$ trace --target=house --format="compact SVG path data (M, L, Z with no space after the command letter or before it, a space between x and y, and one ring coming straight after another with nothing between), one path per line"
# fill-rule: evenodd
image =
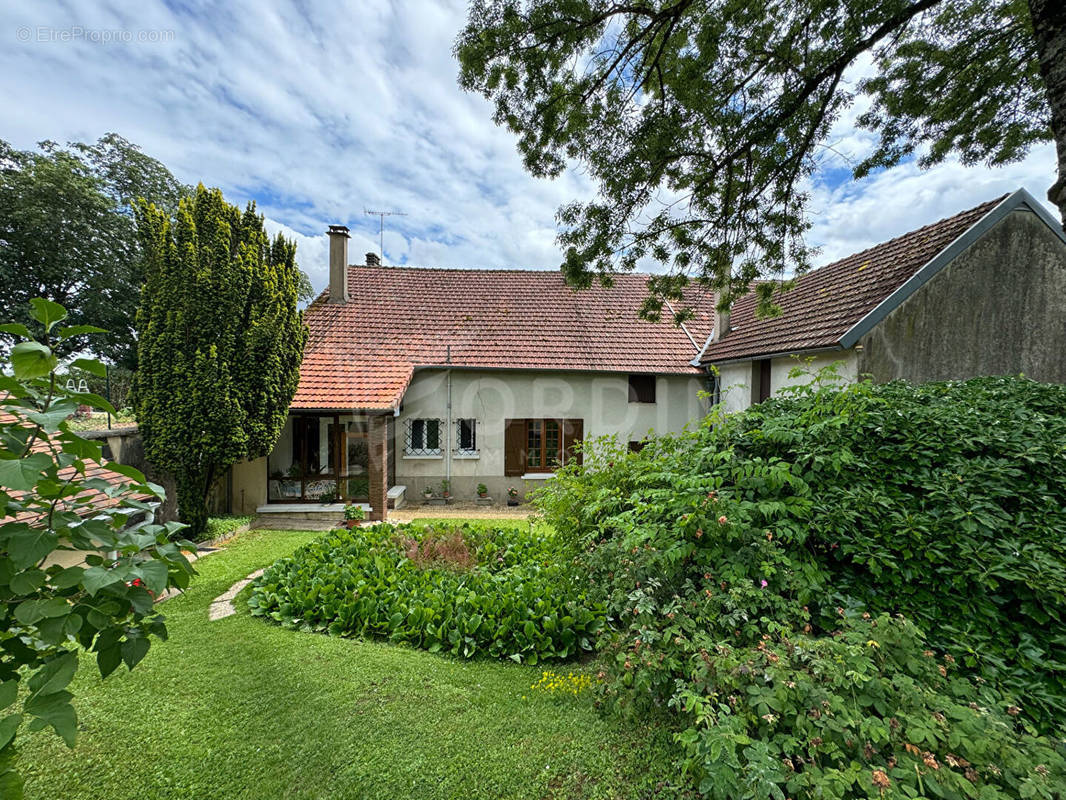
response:
M714 298L695 296L686 302L697 314L680 328L667 316L658 323L640 320L637 312L647 295L647 274L617 275L613 286L574 291L557 271L437 269L383 266L369 253L365 265L347 265L348 229L330 226L330 286L305 312L310 334L303 361L300 382L278 443L268 458L236 466L233 475L234 511L300 515L300 505L335 501L368 503L372 518L381 518L387 505L418 497L428 487L440 494L444 480L456 498L472 501L480 483L499 504L513 485L522 495L544 483L559 465L578 457L574 445L585 438L612 435L636 448L651 432L675 432L706 414L707 373L693 361L710 332Z
M900 379L921 382L998 374L1023 374L1039 381L1066 383L1066 237L1058 221L1024 189L1020 190L814 270L797 279L794 289L774 296L782 314L768 318L757 318L753 293L739 298L727 312L717 312L713 331L695 362L716 372L716 392L726 411L739 411L806 377L790 378L789 373L800 364L807 372L838 362L841 379L850 382L867 375L878 382Z
M684 298L696 316L682 326L638 319L647 291L647 275L618 275L613 286L573 291L555 271L433 269L383 266L369 253L365 265L348 265L346 227L330 226L330 286L306 311L310 333L298 388L278 443L269 457L235 466L228 485L234 512L289 513L335 501L365 503L379 520L387 508L447 483L454 497L470 500L481 483L498 503L512 485L524 496L577 454L575 443L609 434L637 449L649 433L676 432L704 417L713 401L730 411L742 410L797 380L788 374L800 363L809 371L839 362L841 379L924 381L1021 372L1038 380L1066 382L1066 237L1055 219L1023 189L810 272L776 298L782 314L759 319L752 294L741 297L727 311L716 311L709 293Z

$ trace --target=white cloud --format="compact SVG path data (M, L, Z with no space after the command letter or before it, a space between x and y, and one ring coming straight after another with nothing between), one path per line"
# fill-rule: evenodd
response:
M182 180L220 186L232 202L256 201L272 227L297 239L299 261L318 289L326 284L326 225L339 222L352 228L351 260L359 263L367 250L377 251L377 219L364 214L364 208L404 211L409 216L386 219L385 262L478 267L508 266L555 267L560 261L554 214L560 203L591 196L593 186L585 176L571 171L555 180L535 180L523 171L512 135L494 126L488 102L458 90L452 45L466 15L464 0L337 4L327 7L268 0L240 0L222 5L202 0L140 0L135 6L114 0L59 1L48 4L7 3L0 6L0 85L9 112L2 137L24 149L43 139L91 141L109 130L118 132L167 164ZM995 171L945 165L921 174L907 165L859 183L815 188L813 208L818 214L811 238L831 258L936 219L1023 184L1042 197L1055 165L1048 149L1039 148L1023 163ZM853 161L868 152L873 138L854 128L858 105L840 119L832 136L834 149ZM129 32L134 41L87 41L89 31ZM142 32L161 34L165 42L140 42ZM826 150L826 166L840 166L835 152Z
M912 162L876 174L860 182L847 181L832 189L822 185L812 191L813 226L807 241L822 248L820 263L827 263L1021 188L1026 188L1058 218L1058 210L1045 201L1047 187L1054 181L1055 159L1053 145L1049 143L1034 148L1025 160L999 169L964 167L954 159L922 171Z

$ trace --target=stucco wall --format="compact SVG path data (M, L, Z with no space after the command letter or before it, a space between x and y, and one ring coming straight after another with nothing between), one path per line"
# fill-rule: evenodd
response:
M81 432L82 436L105 443L110 451L110 458L118 463L136 468L144 473L148 480L163 487L165 494L165 499L155 511L155 518L159 523L178 519L177 504L176 482L170 474L148 462L145 456L142 438L135 425L123 428Z
M776 395L786 387L810 383L815 373L836 363L840 382L853 383L857 378L857 357L853 350L843 351L831 351L809 355L799 355L773 359L771 363L771 394ZM719 369L722 407L728 413L736 413L750 407L752 399L752 360L720 365ZM791 372L797 368L801 370L801 374L790 376Z
M1043 382L1066 382L1066 245L1030 210L1016 210L992 228L891 313L860 341L859 371L881 382L901 378L916 382L964 378L993 374L1022 374Z
M504 477L504 420L514 418L564 418L584 420L584 438L615 434L621 441L637 440L652 432L678 432L688 423L696 424L707 412L707 404L697 396L707 385L699 376L661 376L656 379L656 404L628 403L628 376L581 373L502 371L475 371L451 369L452 419L469 418L477 419L478 458L451 456L452 492L458 498L470 499L478 483L485 483L494 499L503 502L507 486L514 485L523 492L541 485L543 481ZM448 469L447 457L411 457L404 453L404 440L409 418L448 418L447 370L419 370L415 374L396 423L396 483L407 485L408 498L417 498L425 485L438 488ZM448 434L449 450L455 446L454 424Z
M267 502L267 459L263 457L252 461L244 461L234 465L232 469L232 513L237 514L254 514L257 507Z

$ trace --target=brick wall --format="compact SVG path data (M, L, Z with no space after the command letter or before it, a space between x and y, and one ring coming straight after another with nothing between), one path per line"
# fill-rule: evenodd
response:
M387 417L383 415L374 415L369 418L368 442L369 452L368 464L369 480L369 503L371 507L370 520L384 521L387 517L388 460L387 455Z

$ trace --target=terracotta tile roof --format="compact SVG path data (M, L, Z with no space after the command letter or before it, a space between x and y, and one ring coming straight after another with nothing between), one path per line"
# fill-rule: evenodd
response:
M98 463L86 460L86 470L83 478L99 478L114 486L125 485L131 483L131 479L107 469ZM120 497L111 497L99 490L89 489L77 496L81 500L92 500L94 510L117 506L122 502ZM16 415L0 408L0 423L8 424L17 420ZM47 452L47 443L38 439L31 448L31 452ZM75 474L74 468L70 467L59 471L59 478L64 479ZM16 515L15 519L24 521L35 518L39 515L27 512ZM156 498L141 494L136 494L135 498L144 501L155 502Z
M712 341L702 357L703 364L831 347L839 343L844 334L910 278L928 262L1000 203L1005 196L996 199L814 270L799 278L791 291L780 293L775 300L783 312L775 318L757 319L754 313L756 303L754 293L738 298L731 311L731 331L722 341Z
M690 364L705 339L695 335L697 346L667 317L657 324L640 320L637 312L646 295L646 274L618 275L611 289L600 286L574 292L556 271L438 269L399 267L349 266L350 303L330 305L325 291L306 311L310 335L292 408L389 410L398 406L416 367L449 364L459 367L685 374L699 374ZM698 317L685 327L699 332L708 330L713 312L713 298L694 294L692 301Z

